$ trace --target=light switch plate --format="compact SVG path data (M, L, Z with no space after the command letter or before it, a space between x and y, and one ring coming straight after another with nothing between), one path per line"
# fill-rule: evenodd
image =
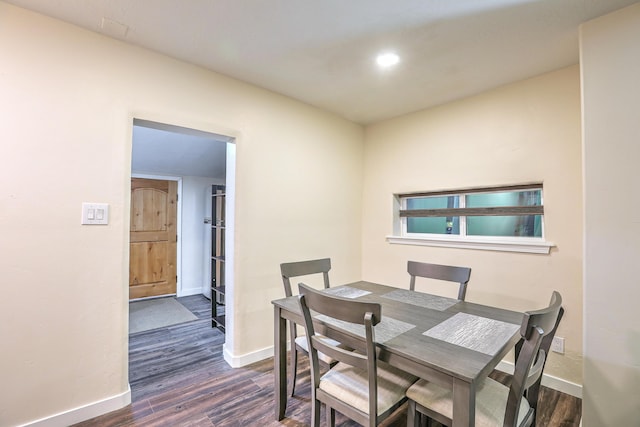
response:
M104 225L108 224L109 212L109 205L105 203L92 203L82 202L82 213L81 224L86 225Z

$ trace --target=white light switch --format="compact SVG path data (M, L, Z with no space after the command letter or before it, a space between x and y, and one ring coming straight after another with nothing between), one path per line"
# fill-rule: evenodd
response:
M108 204L104 203L91 203L83 202L82 205L82 215L81 224L87 225L91 225L108 224L108 212L109 208Z

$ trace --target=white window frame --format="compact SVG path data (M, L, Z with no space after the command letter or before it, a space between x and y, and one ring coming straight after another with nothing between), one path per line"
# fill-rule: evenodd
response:
M406 209L407 198L415 197L457 195L459 199L459 209L465 208L465 194L483 194L510 191L523 191L534 188L543 190L542 184L536 183L534 184L525 184L496 187L477 188L415 193L400 193L394 195L394 206L393 211L394 217L393 234L385 238L390 244L398 244L455 248L545 254L549 254L554 244L545 240L545 223L544 213L542 213L542 237L515 237L493 236L466 236L466 215L454 215L459 217L460 235L417 233L407 233L407 216L401 216L400 212Z

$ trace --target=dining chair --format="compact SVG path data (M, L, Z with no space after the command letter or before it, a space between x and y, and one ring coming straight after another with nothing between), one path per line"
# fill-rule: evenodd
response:
M535 426L536 422L538 399L541 384L542 376L541 374L534 383L525 390L525 394L530 406L533 410L533 419L531 425ZM554 326L550 333L544 336L540 346L540 350L544 351L545 356L548 355L554 337L564 313L564 309L561 307L558 314L558 317ZM522 338L515 346L516 361L518 359L523 346L526 341ZM543 372L545 367L547 358L545 357L542 362L541 368Z
M322 273L324 288L329 288L330 284L329 279L329 272L331 268L331 261L329 257L321 259L284 263L280 264L281 274L286 297L290 297L293 295L290 279L296 277L318 274ZM308 350L306 337L302 336L298 338L296 324L292 321L289 322L291 348L290 367L291 376L290 377L291 387L290 396L294 395L297 373L297 369L298 353L308 355ZM336 361L324 355L320 355L322 362L329 366L335 365Z
M535 425L535 420L539 387L550 345L563 313L561 294L554 290L548 307L535 311L525 312L520 329L521 340L518 348L514 373L509 387L489 378L477 385L476 392L475 423L476 427L527 427ZM408 408L407 426L414 427L420 425L424 416L447 426L452 426L452 416L453 400L451 390L424 380L419 380L407 390Z
M407 271L411 277L410 282L410 290L415 290L415 285L416 277L428 278L459 283L458 296L458 300L465 300L467 285L470 278L471 268L435 264L412 261L408 261L407 266Z
M406 401L406 389L418 379L377 359L374 327L382 320L380 304L333 296L316 290L300 282L298 296L310 352L312 389L311 404L311 426L316 427L320 426L320 415L321 403L325 403L327 425L333 427L335 423L335 410L365 426L376 426L390 415ZM360 351L350 351L333 343L315 332L311 311L316 315L327 316L331 321L346 322L363 326L364 346ZM318 355L321 352L339 361L320 378Z

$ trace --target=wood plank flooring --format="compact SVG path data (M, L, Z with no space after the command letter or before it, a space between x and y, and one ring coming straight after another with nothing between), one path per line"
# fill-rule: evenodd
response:
M285 418L278 422L274 420L273 393L273 358L241 368L232 369L225 362L222 355L223 333L210 327L210 301L199 295L177 299L198 316L196 321L131 335L129 353L130 384L132 391L132 404L124 408L75 425L79 427L97 426L104 427L144 426L149 427L226 427L249 426L308 426L310 422L310 380L306 358L302 357L295 396L289 399ZM537 426L552 427L579 427L582 400L542 387ZM402 408L382 425L389 427L406 426L406 409ZM357 424L337 413L336 426L351 427ZM509 376L495 371L491 376L502 382L509 382Z

